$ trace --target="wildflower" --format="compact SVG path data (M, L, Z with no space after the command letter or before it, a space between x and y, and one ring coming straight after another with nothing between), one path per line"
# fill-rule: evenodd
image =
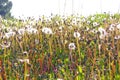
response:
M29 61L29 59L18 59L19 62L25 62L29 64L30 64Z
M56 24L59 25L59 21L56 21Z
M23 35L25 33L25 29L22 28L18 30L18 34Z
M76 18L73 18L72 20L72 24L75 25L77 24Z
M69 47L70 50L74 50L75 48L75 44L74 43L70 43L69 46Z
M93 26L95 27L99 25L97 22L93 22Z
M84 18L83 17L82 22L85 22L87 20Z
M106 32L105 29L104 29L100 27L99 29L98 27L98 30L101 34Z
M115 36L114 39L120 39L120 36Z
M17 37L19 41L22 41L22 38L24 38L20 35L17 36Z
M98 30L101 34L100 35L100 39L102 39L106 36L108 35L108 34L105 29L101 28L98 29Z
M59 28L59 32L62 32L63 27L61 25Z
M29 34L35 34L39 31L37 29L33 28L28 28L27 31Z
M37 39L35 39L35 44L39 44L39 40Z
M74 32L74 34L73 34L75 38L79 38L80 37L80 33L77 31L78 32Z
M29 53L26 51L24 51L23 54L27 55Z
M117 28L120 29L120 24L119 25L118 23Z
M42 29L42 32L46 34L52 34L52 30L50 28L46 28L46 27Z
M9 27L6 27L6 31L9 32L7 31L11 31L13 30Z
M2 48L3 49L10 47L11 43L12 42L8 42L6 41L2 44L0 44L0 45Z
M99 36L100 38L101 39L105 38L106 34L102 34Z
M111 24L109 28L110 31L113 31L115 26L115 24Z
M22 59L18 59L19 62L24 62L24 60Z
M26 29L32 28L32 26L30 25L26 25L25 28Z
M4 37L8 39L16 34L17 33L11 31L7 33L6 32Z
M29 59L24 59L24 63L25 62L29 64Z

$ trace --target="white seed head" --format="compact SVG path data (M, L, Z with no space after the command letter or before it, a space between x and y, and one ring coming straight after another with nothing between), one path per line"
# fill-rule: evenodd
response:
M77 31L78 32L74 32L74 34L73 34L75 38L79 38L80 37L80 33Z
M97 22L93 22L93 26L95 27L99 25Z
M68 47L70 50L74 50L75 48L75 44L74 43L70 43Z
M120 29L120 24L119 25L118 23L117 28Z
M18 34L21 35L23 35L25 33L25 29L22 28L18 30Z
M52 34L52 30L49 28L46 27L42 29L42 32L46 34Z

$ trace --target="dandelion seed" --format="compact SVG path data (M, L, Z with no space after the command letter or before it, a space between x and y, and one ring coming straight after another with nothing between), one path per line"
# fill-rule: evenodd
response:
M74 32L74 34L73 34L75 38L79 38L80 37L80 33L77 31L78 32Z
M29 59L18 59L18 61L23 63L24 62L25 62L29 64L30 64L29 61Z
M18 59L18 61L23 63L25 61L22 59Z
M114 39L120 39L120 36L115 36Z
M11 43L12 42L6 42L6 41L2 44L0 44L0 45L2 48L3 49L10 47Z
M37 39L35 39L35 44L39 44L39 40Z
M59 28L59 32L62 32L63 27L61 25Z
M24 62L29 63L27 64L31 64L29 62L29 59L24 59Z
M25 55L29 53L26 51L24 51L23 54L25 54Z
M92 22L88 21L87 20L87 24L90 24Z
M75 44L74 43L70 43L68 47L70 50L74 50L75 48Z
M16 34L17 33L13 32L9 31L11 32L5 33L5 36L4 37L8 39Z
M97 22L93 22L93 26L95 27L99 25Z
M115 26L115 24L111 24L109 28L110 31L113 31Z
M18 63L14 63L15 66L18 66Z
M76 18L73 18L72 20L72 24L75 25L77 24Z
M39 31L37 29L33 28L28 28L27 31L29 34L35 34Z
M59 21L56 21L56 24L59 25Z
M120 29L120 24L119 25L118 23L117 28Z
M87 20L84 18L83 17L82 22L85 22Z
M46 27L42 29L42 32L46 34L52 34L52 30L50 28L46 28Z
M98 30L101 34L105 34L106 32L106 30L100 27L99 29L98 27Z
M21 35L23 35L25 33L25 29L22 28L18 30L18 34Z

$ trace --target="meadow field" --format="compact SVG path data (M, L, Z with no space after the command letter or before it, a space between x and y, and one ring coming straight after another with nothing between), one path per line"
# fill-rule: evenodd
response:
M62 16L56 15L48 17L43 16L41 17L37 20L32 17L30 17L24 20L22 19L11 19L5 20L7 19L0 18L0 80L120 80L120 14L97 14L86 17L74 15L68 16Z

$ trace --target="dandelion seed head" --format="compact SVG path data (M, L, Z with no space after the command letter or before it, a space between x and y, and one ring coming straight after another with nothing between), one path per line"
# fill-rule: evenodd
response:
M93 22L93 26L95 27L99 25L97 22Z
M83 17L82 22L85 22L87 20L84 18Z
M3 48L1 49L9 48L11 44L11 42L9 42L5 41L2 45L1 43L0 46Z
M52 34L52 30L49 28L46 27L42 29L42 32L46 34Z
M87 20L87 24L90 24L92 22L88 21Z
M120 31L120 24L118 24L117 27Z
M37 39L35 39L35 44L39 44L39 40Z
M28 28L27 31L28 34L35 34L39 31L37 29L33 28Z
M25 29L23 28L22 28L18 30L18 34L21 35L23 35L25 33Z
M16 34L15 32L11 32L11 31L7 33L6 32L4 38L7 38L8 39Z
M75 38L79 38L80 37L80 33L77 31L78 32L74 32L74 34L73 34Z
M120 39L120 34L119 36L115 36L114 39Z
M111 24L109 28L110 31L114 31L115 27L114 29L115 25L116 24Z
M99 27L98 30L101 34L106 33L106 30L103 28Z
M74 50L75 48L75 44L74 43L70 43L68 47L70 50Z
M23 54L28 54L28 52L26 51L24 51Z

